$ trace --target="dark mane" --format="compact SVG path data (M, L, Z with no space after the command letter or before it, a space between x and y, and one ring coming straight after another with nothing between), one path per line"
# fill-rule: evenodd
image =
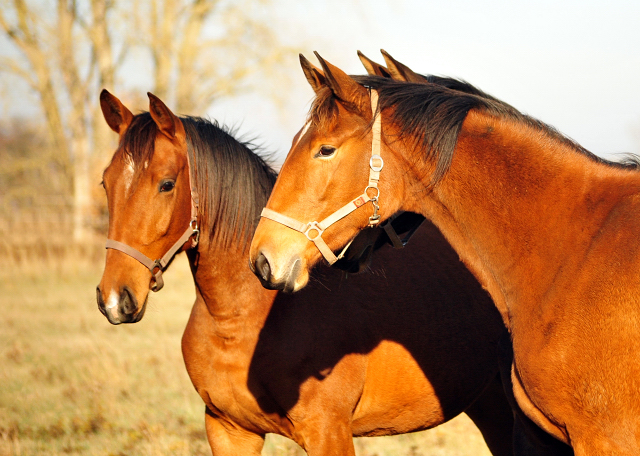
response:
M467 82L463 80L453 78L434 75L421 75L425 80L427 82L442 86L447 88L465 93L479 96L485 99L495 101L503 104L512 109L516 109L499 100Z
M248 246L260 217L260 212L265 205L270 194L277 175L267 162L253 151L251 144L242 142L234 138L231 132L221 127L217 123L196 117L180 117L186 131L188 149L193 166L195 184L200 200L201 225L203 230L208 230L211 242L223 248L227 248L233 243L238 242ZM158 131L155 123L148 112L136 115L124 136L122 145L125 151L131 158L136 169L147 160L152 158L155 139Z
M468 83L457 79L435 76L425 76L425 84L402 82L377 76L352 76L361 85L377 90L379 95L379 109L393 107L393 121L402 127L416 142L415 146L421 146L425 151L421 159L436 159L436 169L432 180L434 184L448 171L462 123L471 109L480 109L494 116L506 118L526 124L598 162L612 166L638 168L637 162L614 163L603 159L585 149L547 124L523 114L511 106L487 94ZM335 110L329 107L336 102L334 96L317 97L311 108L310 117L313 122L325 115L334 115Z

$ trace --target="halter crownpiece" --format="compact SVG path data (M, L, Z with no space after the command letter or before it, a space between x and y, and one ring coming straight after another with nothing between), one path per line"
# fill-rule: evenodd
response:
M162 274L168 264L176 253L191 239L191 245L187 248L195 248L199 241L198 215L199 201L198 194L193 184L192 169L189 156L190 156L191 148L188 143L187 159L189 182L191 197L191 218L188 226L183 234L161 258L153 260L138 250L124 243L111 239L107 239L105 248L118 250L132 257L149 269L153 276L153 281L149 288L155 292L159 291L164 285Z
M378 97L377 91L371 90L370 94L372 113L374 117L372 129L372 154L369 161L369 181L363 193L321 221L314 221L306 223L300 222L290 217L281 214L265 207L262 211L261 216L286 226L305 235L307 239L313 242L324 257L331 265L343 257L351 242L347 245L337 257L328 246L322 237L323 232L330 226L370 201L374 208L373 215L369 217L369 227L375 227L380 221L378 198L380 193L378 183L384 163L380 155L381 133L381 115L377 113ZM310 125L307 123L297 139L300 140Z

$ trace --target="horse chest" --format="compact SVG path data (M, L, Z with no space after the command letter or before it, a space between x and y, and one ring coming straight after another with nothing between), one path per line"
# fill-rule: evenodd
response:
M242 335L229 333L230 325L220 327L214 323L204 305L196 303L192 315L183 335L183 354L187 371L196 390L209 410L217 417L257 433L272 432L282 432L280 420L265 413L260 406L257 398L261 395L259 386L249 380L251 366L257 335L246 334ZM221 332L221 328L227 330Z
M246 429L250 429L260 433L270 430L265 421L261 409L248 385L248 361L242 355L234 357L234 350L227 351L211 351L211 356L199 360L200 364L208 366L204 370L189 368L191 363L187 362L189 375L195 387L208 409L220 418L227 420Z
M246 389L246 375L250 361L250 350L245 346L250 343L245 338L236 336L226 331L221 331L212 321L203 305L196 303L182 338L182 348L185 364L189 375L194 385L203 397L215 398L216 407L223 406L226 399L237 395L239 390Z

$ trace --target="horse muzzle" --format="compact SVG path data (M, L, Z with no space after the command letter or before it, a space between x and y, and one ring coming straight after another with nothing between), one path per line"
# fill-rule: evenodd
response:
M145 312L147 300L146 298L141 308L139 307L138 302L133 292L126 286L122 287L118 293L116 290L111 290L105 302L102 291L99 285L96 289L96 296L99 310L108 320L111 324L116 325L123 323L135 323L141 320Z
M252 271L258 278L264 288L282 291L289 293L294 292L305 286L308 280L308 275L303 275L303 261L298 257L292 258L285 267L279 271L274 266L273 260L270 260L268 254L260 250L254 260L250 260L250 267Z

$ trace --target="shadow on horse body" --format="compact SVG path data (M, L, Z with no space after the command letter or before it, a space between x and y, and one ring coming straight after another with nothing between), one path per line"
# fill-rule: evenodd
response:
M636 165L616 164L600 159L547 126L496 100L443 87L439 84L402 82L379 76L351 77L323 60L321 72L302 59L304 72L316 93L308 124L299 134L283 166L249 250L253 267L268 287L298 289L305 286L309 269L322 258L315 245L295 231L295 220L317 220L328 250L338 250L377 216L383 220L402 210L417 212L432 220L492 297L511 334L514 357L511 370L514 394L521 409L542 429L573 447L576 455L640 454L640 367L636 355L640 348L639 253L640 177ZM364 190L356 211L328 227L323 224L336 209ZM385 160L383 170L375 172L381 157Z
M103 175L109 206L109 243L104 274L97 290L99 310L114 324L142 319L150 285L157 289L166 262L147 268L134 250L149 258L164 258L175 244L187 251L198 295L181 342L187 372L206 406L205 421L208 440L215 455L260 455L265 433L278 433L298 442L310 455L355 454L351 435L389 435L433 427L465 411L477 425L495 455L511 455L513 418L498 373L495 349L505 329L490 300L432 224L424 225L411 241L418 247L397 254L382 248L371 267L373 271L345 279L339 270L321 268L308 289L294 296L264 289L247 266L250 237L276 177L272 170L247 147L216 126L202 119L177 117L158 99L150 94L150 114L134 115L106 90L100 99L107 124L120 135L120 145ZM190 198L197 209L198 234L191 231ZM409 263L421 266L406 270ZM435 268L425 268L425 260Z

